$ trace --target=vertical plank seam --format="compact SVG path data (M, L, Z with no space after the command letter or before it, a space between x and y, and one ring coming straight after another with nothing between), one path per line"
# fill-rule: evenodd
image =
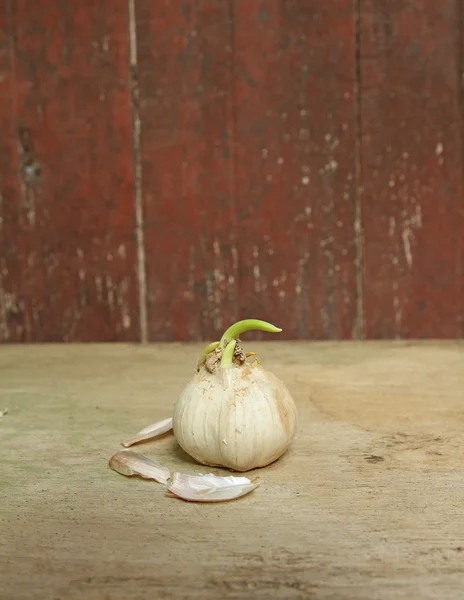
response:
M460 129L461 177L461 218L460 237L458 243L457 271L458 283L458 304L457 327L456 335L458 339L462 339L464 335L464 252L464 241L463 237L464 227L464 78L464 50L463 46L464 12L464 0L456 0L457 4L457 15L458 19L457 32L457 74Z
M361 91L361 0L354 0L355 36L355 189L355 222L354 227L355 233L356 261L356 316L355 335L356 339L365 339L364 293L364 249L362 209L363 195L362 168L362 114Z
M132 122L132 150L134 170L134 194L137 260L137 270L139 313L140 343L148 343L147 294L146 256L145 251L142 182L142 172L140 143L141 137L141 121L139 113L139 91L137 73L137 32L135 8L135 0L128 0L128 12L129 22L128 26L130 71L129 76L129 83L131 98Z

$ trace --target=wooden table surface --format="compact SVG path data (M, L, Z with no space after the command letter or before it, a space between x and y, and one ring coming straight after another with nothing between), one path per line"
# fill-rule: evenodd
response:
M461 599L464 595L464 343L294 343L245 343L246 350L258 350L262 363L286 381L299 408L299 432L290 452L272 466L258 471L263 485L247 496L231 503L195 504L167 497L163 485L119 475L107 467L109 457L122 447L118 443L151 422L170 416L177 395L192 374L200 345L97 345L5 346L0 348L0 408L9 411L0 421L3 460L0 466L0 593L1 600L110 600L190 598L201 599L366 599ZM212 470L194 464L177 446L173 436L166 436L136 448L170 467L204 473Z

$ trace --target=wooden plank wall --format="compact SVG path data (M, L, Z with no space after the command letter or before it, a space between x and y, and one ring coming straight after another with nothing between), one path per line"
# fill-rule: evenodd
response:
M0 342L201 340L216 338L231 321L251 316L270 320L283 327L287 339L416 338L460 338L464 329L463 58L463 0L339 0L336 5L320 0L130 0L120 3L92 0L75 6L63 0L0 0Z
M375 338L460 337L463 333L464 288L463 283L464 233L462 95L462 3L454 0L389 0L363 0L360 25L361 141L363 234L364 238L364 311L366 336Z
M134 232L132 133L126 11L115 11L111 0L75 4L63 1L0 0L0 108L0 313L0 339L7 342L137 340L139 333L136 246Z

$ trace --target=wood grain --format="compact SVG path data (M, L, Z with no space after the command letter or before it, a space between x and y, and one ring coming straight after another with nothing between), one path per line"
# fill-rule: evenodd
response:
M463 35L464 13L461 1L340 0L336 9L321 0L159 0L130 0L128 5L92 0L78 7L62 2L0 0L0 342L217 339L233 320L255 316L277 323L288 339L407 338L458 338L464 335Z
M278 324L287 338L349 338L360 333L357 305L356 239L355 234L356 208L355 119L355 21L352 1L338 1L336 12L321 0L261 0L251 3L244 0L233 2L235 27L234 46L234 75L236 103L236 193L239 224L240 312L241 317L260 317Z
M24 308L24 302L18 298L21 290L21 265L18 259L20 252L19 245L23 239L18 233L16 216L8 207L14 207L17 199L17 187L15 174L19 171L19 159L14 142L14 113L13 94L14 84L11 66L12 41L9 35L8 8L9 2L5 0L0 0L0 154L1 158L0 177L0 341L4 341L10 338L17 340L23 338ZM15 273L12 278L11 272Z
M137 74L139 85L139 116L142 125L140 142L147 281L148 332L150 340L184 340L217 339L236 317L238 288L232 150L232 24L230 16L230 2L226 0L209 0L169 2L154 2L143 0L135 4L137 33Z
M360 69L362 132L362 160L364 259L364 300L367 338L438 338L461 336L463 252L464 231L463 222L462 147L462 99L460 90L462 73L458 3L451 0L416 2L361 0Z
M78 6L64 2L29 1L1 2L0 64L2 79L0 91L1 210L0 233L0 341L25 342L108 340L135 340L139 337L133 195L132 139L126 11L114 11L113 3L92 1Z
M464 586L464 521L462 517L464 465L464 344L452 343L253 343L263 363L287 384L299 410L299 430L289 452L273 465L246 474L259 477L262 485L249 495L229 503L193 504L167 497L164 485L122 476L109 469L107 460L121 448L120 442L148 424L171 414L173 403L191 375L202 345L162 344L135 348L124 344L0 347L0 410L9 407L9 413L0 420L0 440L3 450L0 474L0 552L2 600L103 600L152 599L240 600L461 600ZM211 469L195 463L179 449L172 434L134 448L173 470L189 473L208 473ZM231 475L230 470L212 469L217 475Z

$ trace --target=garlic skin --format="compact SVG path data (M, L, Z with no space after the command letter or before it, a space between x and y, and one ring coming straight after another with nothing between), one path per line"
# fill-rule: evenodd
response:
M173 417L173 428L175 436L182 449L200 463L210 466L223 466L235 471L242 472L268 465L282 456L289 446L297 429L297 412L295 404L285 384L274 375L257 364L245 363L239 364L234 363L227 368L219 365L212 373L202 366L183 391L175 405Z
M110 468L126 477L139 476L145 479L152 479L160 483L166 484L171 476L170 470L149 458L143 455L130 451L121 451L110 457L109 464Z
M125 447L129 447L142 441L145 441L164 434L168 432L172 429L172 418L168 418L161 421L156 422L146 427L140 431L132 438L129 440L127 440L120 443Z
M220 477L213 474L197 475L190 475L174 472L168 484L168 490L174 495L187 501L204 502L219 502L232 500L243 496L251 492L259 486L260 482L256 480L252 481L245 477Z

